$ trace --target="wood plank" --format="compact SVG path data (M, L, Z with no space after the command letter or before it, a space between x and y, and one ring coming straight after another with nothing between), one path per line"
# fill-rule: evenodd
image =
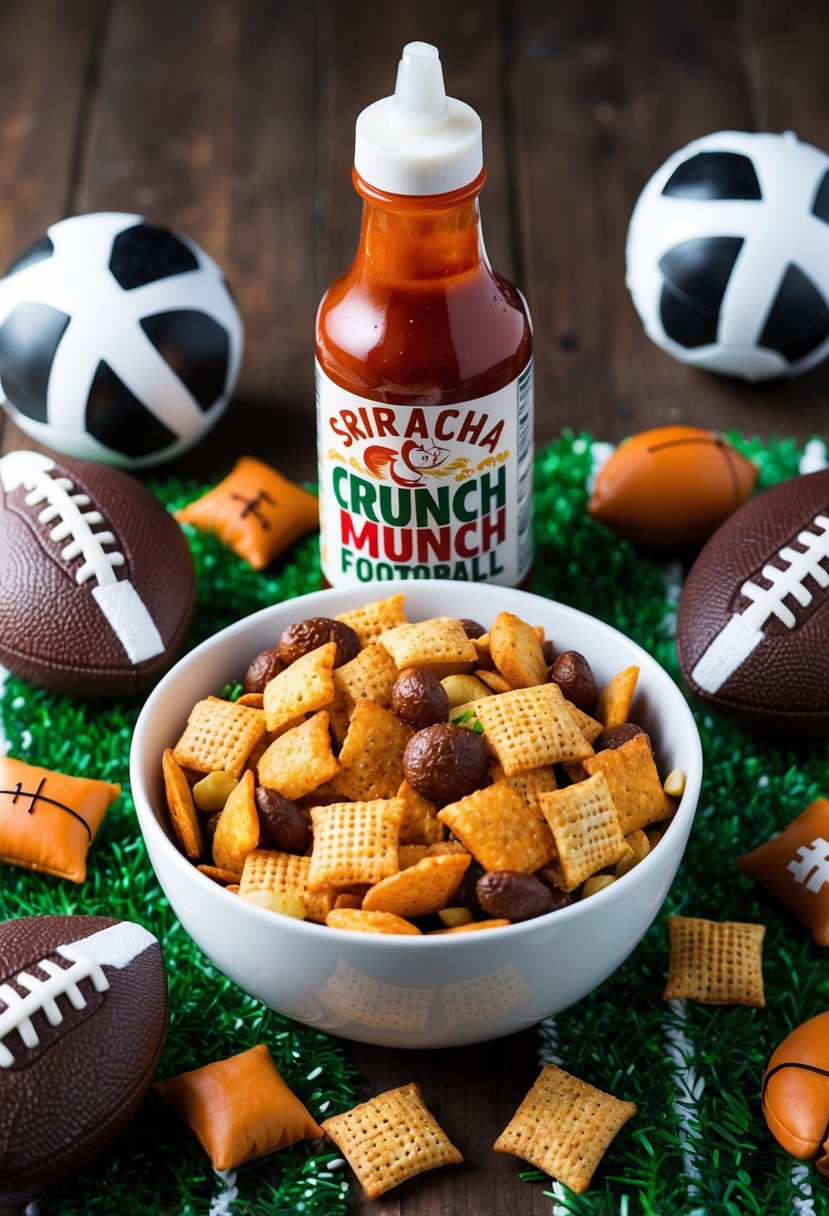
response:
M255 0L229 5L219 0L184 0L171 6L161 0L123 0L115 7L100 84L86 172L76 198L79 210L138 210L156 223L180 229L197 241L222 266L238 304L246 330L246 348L236 398L207 440L170 470L212 475L225 472L236 455L252 451L301 477L314 475L313 322L317 302L312 273L315 129L314 8Z
M27 4L0 4L0 177L0 266L5 267L45 233L48 226L67 215L78 150L78 135L95 72L107 5L101 0L81 0L70 7L60 0L34 0ZM4 413L0 411L0 435L4 449L34 445Z
M650 176L673 151L706 132L750 125L742 54L738 54L728 8L710 0L691 6L637 4L622 8L566 0L554 6L535 0L515 6L515 91L522 192L522 236L529 294L536 325L538 405L537 434L541 443L565 425L584 427L611 441L647 427L676 421L769 434L782 429L803 437L822 425L825 373L755 386L685 367L651 343L644 334L624 283L624 249L628 223L635 201Z

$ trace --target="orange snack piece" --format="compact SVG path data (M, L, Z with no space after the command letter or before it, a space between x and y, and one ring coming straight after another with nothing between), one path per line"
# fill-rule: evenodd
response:
M252 456L242 456L229 474L213 489L175 513L177 520L217 534L222 541L255 569L262 569L302 535L318 526L319 510L317 497L287 479L270 466Z
M94 779L70 776L8 757L0 757L0 861L79 883L85 881L87 852L104 818L107 809L121 793L120 785Z
M816 943L824 947L829 946L829 885L822 879L829 854L829 800L821 798L814 801L778 835L760 845L752 851L737 858L737 867L767 890L809 928Z
M275 1066L266 1045L260 1044L247 1051L158 1083L154 1088L189 1125L217 1170L227 1170L303 1139L319 1138L323 1132L302 1103L290 1089Z

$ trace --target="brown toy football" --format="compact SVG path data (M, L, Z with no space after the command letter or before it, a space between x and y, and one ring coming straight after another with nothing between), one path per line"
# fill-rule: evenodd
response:
M646 430L624 441L600 469L588 506L588 513L619 535L647 547L659 549L681 549L701 546L730 514L747 500L755 484L757 468L722 437L711 431L689 426L673 425Z
M684 680L695 697L746 727L779 737L827 739L829 730L829 469L793 477L755 496L721 526L698 555L684 584L677 612L677 652Z
M158 940L137 923L96 916L67 915L63 916L23 916L0 925L0 1211L25 1204L57 1182L77 1172L103 1153L123 1130L151 1085L165 1041L168 1022L167 980Z
M829 1177L829 1012L824 1012L801 1024L782 1041L771 1057L763 1080L762 1107L769 1129L782 1146L795 1157L802 1160L813 1159L820 1173Z
M195 595L194 564L179 525L146 487L123 471L92 462L61 458L60 462L33 451L13 451L0 458L0 547L4 556L0 585L0 662L20 678L50 691L80 697L128 696L150 682L171 662L182 643L191 618Z

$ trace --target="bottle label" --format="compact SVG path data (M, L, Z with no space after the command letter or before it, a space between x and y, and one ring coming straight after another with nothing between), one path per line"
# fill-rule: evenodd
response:
M334 383L316 363L316 382L321 528L321 564L328 584L340 586L403 578L440 578L519 585L528 573L532 558L533 381L531 360L512 383L485 397L446 405L419 404L393 405L357 396Z

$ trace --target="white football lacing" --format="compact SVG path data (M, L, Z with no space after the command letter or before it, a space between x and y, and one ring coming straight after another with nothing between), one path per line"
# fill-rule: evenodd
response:
M4 1041L16 1029L26 1048L38 1047L40 1040L31 1016L42 1010L51 1026L60 1025L65 1018L57 1002L57 996L65 995L75 1010L86 1008L87 1001L79 987L80 981L89 977L97 993L105 992L110 985L99 963L92 958L78 957L67 970L48 958L38 962L37 966L48 973L49 979L41 979L26 971L20 972L15 978L17 983L28 991L24 997L8 983L0 984L0 999L7 1007L0 1015L0 1068L11 1068L15 1061L14 1055Z
M829 557L829 517L819 513L811 523L818 531L802 530L796 540L805 547L802 553L787 545L779 551L778 557L788 565L783 569L767 564L761 573L771 586L763 588L750 579L744 583L740 592L752 602L742 613L734 613L702 654L691 673L691 680L704 691L714 695L748 658L764 638L763 627L774 616L789 630L796 627L796 615L784 601L789 595L802 607L808 607L815 595L804 583L810 576L821 589L829 586L829 572L821 563Z
M765 588L750 580L743 584L740 592L753 602L741 615L746 625L759 630L772 616L776 616L788 629L794 629L796 622L796 615L783 601L789 595L804 608L812 602L813 593L804 583L809 576L822 588L829 586L829 571L820 563L829 558L829 517L819 514L812 523L819 531L801 531L796 540L806 548L802 553L787 546L779 551L778 557L787 564L785 570L769 564L763 568L762 575L772 585Z
M25 504L34 507L46 504L38 515L38 521L46 527L55 524L49 532L50 539L59 544L70 541L61 551L61 556L67 563L83 557L82 563L74 575L79 585L94 577L100 586L117 582L114 570L125 563L124 555L119 550L105 551L104 546L116 544L115 535L109 530L92 531L104 522L102 514L93 507L88 495L74 491L74 483L67 477L52 477L46 471L36 471L27 476L23 484L26 491Z

